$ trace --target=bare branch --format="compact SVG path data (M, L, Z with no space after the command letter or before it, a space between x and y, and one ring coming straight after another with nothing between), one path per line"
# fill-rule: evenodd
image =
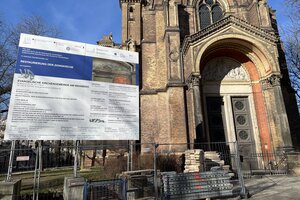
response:
M4 21L0 15L0 106L1 114L3 110L7 110L8 108L10 94L13 77L17 56L20 33L26 33L36 35L40 35L54 37L58 37L60 34L54 26L49 25L44 21L42 17L38 16L32 16L24 18L16 25L12 27L7 26Z

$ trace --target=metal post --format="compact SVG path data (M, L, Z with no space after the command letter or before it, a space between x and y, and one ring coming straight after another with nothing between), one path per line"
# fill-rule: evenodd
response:
M130 141L130 169L132 172L133 168L133 145L134 141Z
M82 169L81 165L82 161L81 163L82 156L82 152L80 148L79 150L79 144L81 143L79 139L78 144L78 164L79 168L78 166L79 170Z
M129 170L130 168L130 145L128 140L128 150L127 163L127 171L131 171Z
M36 155L35 166L34 177L34 181L33 185L34 183L33 188L33 200L35 200L36 194L36 186L37 178L36 180L37 176L37 172L38 166L39 161L38 163L39 157L39 149L36 149Z
M77 173L78 159L78 152L79 144L79 140L76 140L75 143L75 148L74 163L74 171L73 171L75 179L77 177Z
M157 158L157 151L156 151L158 146L159 146L158 144L154 144L154 159L153 161L154 165L153 163L154 167L154 183L155 195L155 199L158 200L158 192L157 177L157 162L156 164Z
M128 151L127 166L127 171L131 171L132 169L132 155L133 153L132 150L133 152L133 148L132 144L133 146L133 141L128 141Z
M11 147L10 156L8 170L6 181L7 182L9 182L11 180L13 161L14 157L15 145L15 140L13 140L11 144Z
M39 162L38 171L37 185L37 189L36 193L37 191L36 198L37 196L36 200L40 199L39 198L39 191L40 183L40 179L42 168L42 141L38 141L38 147L39 157L38 162L39 160L38 164Z
M240 197L243 199L245 198L247 199L249 195L247 191L246 190L245 184L244 181L243 174L241 168L240 158L239 147L238 141L236 141L236 159L237 171L240 185L241 185Z
M128 178L124 177L124 183L123 181L124 185L123 188L124 200L127 200L127 179Z

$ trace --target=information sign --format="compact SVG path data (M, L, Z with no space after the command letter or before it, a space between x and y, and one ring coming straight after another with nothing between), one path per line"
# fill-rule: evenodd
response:
M138 53L111 48L45 37L21 34L17 64L13 82L5 136L4 140L139 140L139 88L135 85L138 59ZM93 81L98 78L101 82Z

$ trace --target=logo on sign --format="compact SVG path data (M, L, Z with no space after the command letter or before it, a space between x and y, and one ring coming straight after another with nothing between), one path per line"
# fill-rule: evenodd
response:
M34 74L31 70L27 69L22 70L21 68L20 70L19 70L21 75L23 78L33 80L34 78Z
M89 122L94 123L104 123L105 121L101 119L89 119Z

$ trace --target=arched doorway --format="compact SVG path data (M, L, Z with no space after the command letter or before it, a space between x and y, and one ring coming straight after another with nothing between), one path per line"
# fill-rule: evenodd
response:
M227 142L227 144L238 141L240 145L239 146L240 154L245 158L243 162L243 168L246 169L257 168L258 163L254 156L251 159L251 155L255 155L259 146L259 134L257 128L256 116L255 111L250 77L244 65L240 62L230 57L223 56L221 57L215 57L209 60L205 65L201 73L202 89L204 109L206 138L208 138L209 142Z

